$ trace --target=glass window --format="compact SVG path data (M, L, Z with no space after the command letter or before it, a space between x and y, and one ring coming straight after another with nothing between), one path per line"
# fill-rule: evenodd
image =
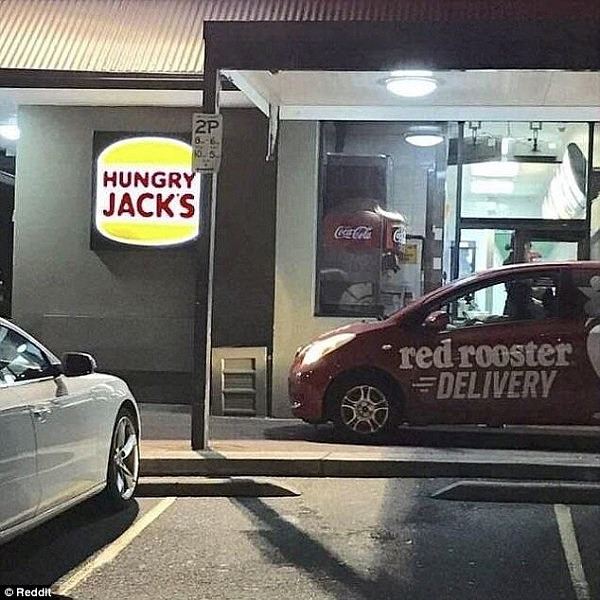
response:
M590 258L596 260L600 260L600 124L596 123L594 127L593 168L591 174L591 197L590 234Z
M511 230L489 229L470 229L462 228L460 235L460 246L461 252L459 256L459 277L463 277L472 273L482 271L508 263L512 237L515 233Z
M0 384L9 385L16 382L34 379L47 376L50 363L40 349L18 333L10 329L0 326Z
M461 232L459 263L459 277L463 277L474 272L478 272L508 264L514 263L516 259L513 247L516 230L490 229L471 229L463 228ZM578 242L543 239L539 239L535 233L529 233L524 242L525 250L521 260L528 262L544 262L577 260L578 252Z
M458 167L456 158L456 144L460 134L458 124L454 123L448 123L448 136L451 147L449 151L453 153L452 160L448 160L445 176L445 197L443 235L443 282L449 282L453 277L453 260L456 250L456 230L458 195ZM475 257L467 248L471 248L468 243L465 247L461 242L458 260L460 272L462 264L464 274L468 271L467 263L472 264Z
M587 319L592 318L600 317L600 274L599 270L585 269L581 270L571 271L572 275L572 279L575 289L574 293L569 295L569 308L574 312L576 317Z
M444 304L440 309L448 313L449 319L448 329L454 329L482 325L527 320L538 320L554 317L557 313L557 287L556 278L549 276L539 276L534 279L522 277L492 284L463 294Z
M595 170L600 169L600 123L595 123L594 128L594 133L593 156L593 169Z
M439 143L433 146L415 146L411 133L425 132L424 125L406 122L328 122L321 125L322 140L317 269L317 316L374 316L390 313L423 294L423 280L437 287L442 281L442 248L444 204L443 178L446 163L445 124L427 124L426 133L439 132Z
M465 126L463 149L463 170L461 216L476 218L586 219L586 190L589 130L587 123L515 122L508 123L470 121Z

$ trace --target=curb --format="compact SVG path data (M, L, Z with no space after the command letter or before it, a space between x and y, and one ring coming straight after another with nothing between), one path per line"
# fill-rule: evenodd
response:
M172 476L207 476L218 477L241 476L302 477L334 477L385 478L456 477L529 480L551 480L600 482L600 464L546 463L461 461L426 459L418 460L404 459L370 459L321 458L315 459L297 458L225 458L204 455L200 458L143 458L141 462L141 472L143 476L165 477Z

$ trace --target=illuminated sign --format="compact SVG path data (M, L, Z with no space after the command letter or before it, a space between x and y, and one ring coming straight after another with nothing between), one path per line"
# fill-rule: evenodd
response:
M94 228L99 235L116 243L137 246L172 246L191 241L198 236L200 223L200 175L192 171L192 147L183 141L169 137L151 136L123 138L110 144L97 155L95 179Z

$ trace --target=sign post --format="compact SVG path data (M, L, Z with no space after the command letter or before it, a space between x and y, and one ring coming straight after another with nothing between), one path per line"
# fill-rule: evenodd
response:
M192 141L192 168L201 170L202 178L201 192L202 230L196 245L196 285L194 320L193 376L194 384L194 399L192 403L191 444L193 450L207 450L209 446L209 421L210 409L213 302L213 284L216 226L216 192L217 176L222 150L222 118L219 114L220 74L214 63L211 51L208 47L204 68L205 84L203 92L203 112L193 116Z
M204 173L217 173L220 166L222 150L223 124L222 114L216 114L194 113L193 117L192 132L192 138L193 154L192 167L194 171Z

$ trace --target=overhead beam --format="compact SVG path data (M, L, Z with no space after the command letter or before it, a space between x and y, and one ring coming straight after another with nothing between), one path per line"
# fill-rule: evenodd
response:
M13 69L0 69L0 87L6 88L91 89L142 89L165 90L205 90L205 79L203 73L193 74L138 73L96 72L61 70ZM223 91L237 91L237 87L224 77L221 83Z
M219 68L247 70L363 70L367 71L390 70L406 67L418 67L438 70L465 69L543 69L600 70L600 46L598 42L599 10L569 18L559 19L509 19L490 21L413 22L409 23L353 21L345 22L206 22L204 29L205 40L211 44Z

